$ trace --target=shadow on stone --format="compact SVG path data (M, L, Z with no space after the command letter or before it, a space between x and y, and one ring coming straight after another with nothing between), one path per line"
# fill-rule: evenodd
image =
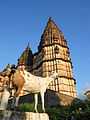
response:
M26 120L26 114L23 112L10 111L4 110L5 111L0 111L0 120Z

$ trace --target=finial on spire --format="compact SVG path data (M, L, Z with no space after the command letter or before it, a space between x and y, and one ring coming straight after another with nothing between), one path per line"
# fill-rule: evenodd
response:
M24 49L32 51L31 48L29 41L28 42L27 47Z
M52 18L53 17L49 17L48 19L48 23L52 23L51 22L55 24Z
M52 19L52 17L49 17L49 21L53 20Z
M29 42L28 40L27 48L29 48L30 45Z
M29 41L25 49L26 50L30 49L30 46Z

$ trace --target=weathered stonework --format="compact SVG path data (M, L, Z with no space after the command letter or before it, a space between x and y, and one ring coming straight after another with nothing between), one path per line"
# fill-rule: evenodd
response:
M67 43L62 32L61 32L57 26L53 21L54 20L49 19L49 20L41 37L41 39L40 43L38 47L38 51L34 56L33 73L37 75L39 75L44 77L49 76L52 71L54 71L58 72L59 76L60 77L49 85L49 89L56 91L56 92L68 95L72 97L76 97L76 82L74 78L73 79L72 64L70 56L69 49L67 45Z
M49 120L49 117L47 113L39 113L27 112L23 112L9 111L0 111L0 120Z

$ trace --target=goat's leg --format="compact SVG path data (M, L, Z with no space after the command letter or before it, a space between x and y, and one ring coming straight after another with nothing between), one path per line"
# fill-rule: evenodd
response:
M41 94L42 108L43 112L45 112L44 101L44 92L39 93Z
M18 96L17 98L16 96L15 107L19 106L18 105L20 96Z
M15 97L19 96L20 93L22 89L20 86L15 93Z
M38 100L38 94L36 94L34 95L35 101L35 111L38 112L37 108Z
M16 100L15 103L15 107L19 106L18 105L20 96L19 95L22 89L20 86L16 92L15 91L15 96Z

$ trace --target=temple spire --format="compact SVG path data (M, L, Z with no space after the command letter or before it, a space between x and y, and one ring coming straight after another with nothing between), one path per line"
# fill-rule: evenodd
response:
M54 21L53 21L51 17L49 17L48 21L45 28L43 33L41 37L40 43L38 47L39 51L43 46L53 44L55 43L60 44L62 45L63 43L66 47L66 43L67 44L64 38L64 36L62 32L58 27Z

